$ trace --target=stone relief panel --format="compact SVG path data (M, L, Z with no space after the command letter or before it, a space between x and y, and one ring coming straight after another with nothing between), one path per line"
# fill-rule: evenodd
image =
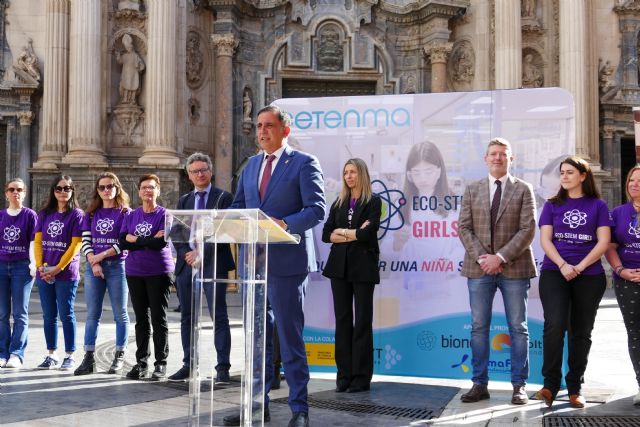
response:
M415 72L407 72L401 75L401 92L404 94L413 94L417 93L416 79Z
M542 57L536 50L529 48L524 48L522 54L522 87L527 88L536 88L544 86L544 65Z
M467 40L463 40L454 44L448 59L447 70L448 86L456 91L471 90L475 72L475 54L471 42Z
M307 32L301 31L292 31L289 36L289 40L287 44L287 65L292 66L308 67L312 65L310 63L309 46L308 40L305 40Z
M360 31L353 33L352 40L352 60L353 68L371 69L375 68L374 55L374 44L371 38Z
M345 56L344 41L341 29L335 24L326 24L319 28L317 35L316 53L317 69L320 71L326 71L333 72L344 71Z
M206 67L207 59L205 49L204 50L201 36L197 31L191 30L187 32L186 51L186 81L189 88L195 90L201 87L206 79Z

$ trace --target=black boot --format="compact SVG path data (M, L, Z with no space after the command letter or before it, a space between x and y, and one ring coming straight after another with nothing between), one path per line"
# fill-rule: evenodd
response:
M87 375L92 373L96 371L96 366L94 356L94 351L87 351L84 356L83 360L79 367L74 371L74 375L78 376L81 375Z
M123 368L124 362L124 358L125 352L123 351L116 351L114 357L113 361L108 371L108 374L116 374L121 372Z

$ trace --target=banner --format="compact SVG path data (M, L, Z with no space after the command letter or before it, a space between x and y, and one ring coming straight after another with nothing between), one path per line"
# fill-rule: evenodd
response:
M367 162L373 182L373 189L384 201L379 235L381 283L376 286L374 297L374 361L376 374L455 378L471 378L470 317L466 279L460 275L464 249L458 237L458 216L465 187L468 183L489 176L484 156L490 138L501 136L511 142L515 157L510 173L532 184L535 190L539 215L543 202L559 189L559 161L574 151L574 110L572 97L566 90L554 88L501 91L299 99L282 99L275 102L292 116L291 147L317 155L324 172L327 212L342 187L342 166L349 158L358 157ZM312 273L306 295L304 337L311 371L334 372L334 320L330 282L319 273ZM494 301L489 372L491 380L510 381L510 340L499 291ZM530 382L541 383L543 314L535 278L529 291ZM322 223L313 232L320 271L328 256L330 245L321 242ZM538 264L542 262L543 253L537 235L533 245Z

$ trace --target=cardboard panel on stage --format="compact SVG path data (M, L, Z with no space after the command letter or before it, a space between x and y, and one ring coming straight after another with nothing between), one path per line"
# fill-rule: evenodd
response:
M324 173L328 210L342 186L341 169L348 158L358 157L368 162L374 190L384 201L379 237L381 282L375 289L374 340L375 374L457 378L471 378L470 319L466 279L460 275L464 251L458 237L458 216L465 185L489 175L484 159L488 140L501 135L512 143L515 157L510 173L531 183L536 191L538 216L545 199L557 191L559 183L559 160L575 150L573 98L566 90L555 88L482 92L299 99L282 99L275 103L292 113L293 123L289 145L318 156ZM330 282L319 273L313 273L308 284L305 303L306 325L304 333L310 367L314 371L333 372L334 322ZM510 342L501 298L498 293L494 303L491 332L490 379L510 381ZM542 311L535 278L529 292L530 382L541 382L542 344ZM321 242L322 224L315 228L316 249L321 270L329 252L329 245ZM543 255L537 235L533 244L539 266Z

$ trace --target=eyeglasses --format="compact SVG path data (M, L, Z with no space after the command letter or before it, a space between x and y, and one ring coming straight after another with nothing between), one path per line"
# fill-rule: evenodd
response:
M157 187L155 186L144 186L140 187L140 190L145 191L152 191L156 190Z
M208 168L203 168L189 171L190 174L195 175L205 174L211 170L207 167Z
M64 192L65 193L69 193L73 191L73 187L69 186L63 186L65 187L57 186L54 189L56 193L60 193Z
M15 192L22 193L24 190L24 188L8 187L6 190L6 192L11 192L11 193Z
M96 188L100 191L111 190L116 187L115 184L108 184L106 185L98 185Z

